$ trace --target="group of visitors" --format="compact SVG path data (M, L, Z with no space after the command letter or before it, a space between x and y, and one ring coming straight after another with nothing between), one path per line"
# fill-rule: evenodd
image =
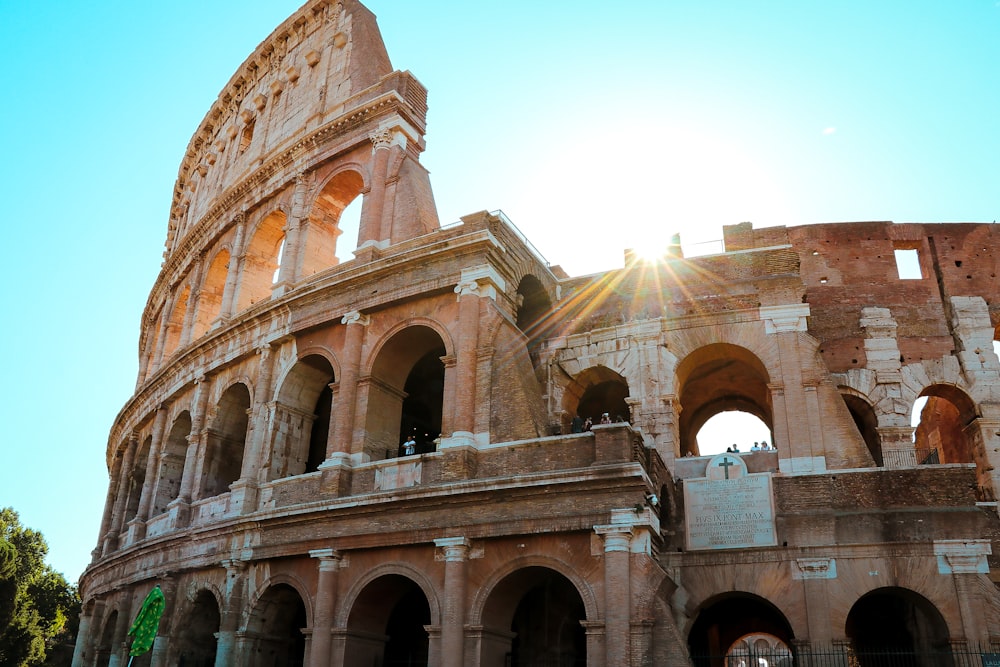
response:
M571 421L571 433L580 433L590 431L594 423L593 419L589 416L583 418L579 415L575 415ZM598 423L602 425L616 423L620 423L625 421L621 416L616 414L613 419L608 412L603 412L600 417Z
M765 440L759 442L755 441L749 451L753 452L760 451L777 451L774 447ZM738 445L734 443L734 444L727 448L726 453L741 453Z

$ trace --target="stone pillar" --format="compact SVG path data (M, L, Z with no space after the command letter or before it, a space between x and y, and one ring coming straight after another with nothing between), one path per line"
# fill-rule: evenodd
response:
M264 443L269 441L269 433L272 427L272 420L268 418L270 414L269 399L272 393L271 382L277 350L285 339L280 339L260 346L257 350L259 356L257 385L254 394L254 404L249 410L247 443L242 464L240 478L231 485L230 501L233 507L238 507L241 514L248 514L256 510L258 484L257 473L262 468L261 463L264 456Z
M101 616L104 606L102 602L96 600L82 606L75 646L71 664L71 667L85 667L93 662L93 639L91 635L92 621Z
M300 173L296 178L290 213L286 220L284 246L279 269L278 280L274 287L274 293L279 294L283 293L300 278L303 232L303 226L302 222L305 217L305 204L306 192L311 181L310 175Z
M104 536L103 554L109 554L117 545L117 539L123 528L125 507L134 464L134 459L138 449L138 435L134 433L130 436L125 452L117 482L118 487L108 531Z
M956 596L962 622L962 634L966 640L984 642L989 640L990 630L979 611L989 604L976 593L982 589L982 579L990 572L987 558L992 552L990 541L985 539L976 540L935 540L934 545L934 552L937 559L939 574L950 575L954 583Z
M131 608L131 591L123 591L111 643L112 650L107 667L116 667L127 664L128 658L127 631L135 615Z
M236 219L236 230L232 248L219 316L216 323L220 323L227 320L232 316L235 302L235 295L239 274L243 261L244 252L242 247L245 230L245 215L241 212Z
M226 581L223 605L220 621L220 628L217 638L217 647L215 661L215 667L236 667L243 663L236 651L236 637L240 624L246 579L247 562L238 560L223 560L222 565L226 570Z
M333 617L336 601L338 572L342 556L332 549L310 550L310 556L319 560L319 571L315 596L315 608L313 622L311 647L309 663L311 667L329 667L331 663L331 655Z
M799 558L792 563L792 579L802 581L806 604L808 638L813 645L829 645L833 640L830 616L829 582L837 578L836 559L822 557L820 558Z
M148 454L144 483L135 519L130 524L130 532L134 530L134 535L130 535L130 540L141 539L145 533L145 523L149 516L150 509L155 492L159 468L160 451L163 445L163 435L165 428L167 416L167 404L160 404L153 425L151 442Z
M466 578L466 564L469 557L470 542L464 537L434 539L435 545L442 550L445 563L444 600L442 612L441 635L441 667L462 667L464 663L464 621Z
M159 327L156 336L156 348L153 366L154 366L154 371L160 368L165 351L166 343L166 338L170 313L172 308L173 299L165 299L160 316Z
M192 273L192 278L189 284L189 293L188 300L179 341L178 348L182 348L189 344L192 338L194 325L194 317L199 301L201 280L203 268L203 254L199 254L195 261Z
M626 525L595 526L595 531L603 537L604 547L605 577L604 581L605 595L605 648L607 665L630 665L631 606L630 569L630 543L632 535L631 527Z
M457 365L457 387L452 436L456 438L464 438L474 439L475 427L475 407L477 403L476 380L476 373L480 303L479 284L474 280L459 282L455 289L459 302L459 330L456 337L457 341L456 361Z
M158 583L164 596L164 612L160 622L158 633L151 650L150 667L167 667L167 660L170 643L174 631L173 623L176 619L175 615L176 605L177 581L175 577L167 575L160 578Z
M385 199L387 167L391 148L393 141L393 134L391 130L381 130L368 135L373 145L370 195L366 198L359 231L359 247L366 245L374 245L379 248L388 245L390 236L386 231L386 226L383 222L385 206Z
M370 324L370 318L358 311L351 311L343 316L341 323L346 326L344 349L344 359L341 372L339 398L340 407L337 413L335 422L334 451L328 451L328 463L345 463L354 449L353 445L358 384L365 327Z

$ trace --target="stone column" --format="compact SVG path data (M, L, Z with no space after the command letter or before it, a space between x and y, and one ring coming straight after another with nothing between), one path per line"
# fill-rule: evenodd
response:
M261 467L261 462L264 455L264 443L269 441L269 433L272 427L272 420L268 418L270 414L269 399L272 393L271 383L274 365L278 350L284 338L260 346L257 350L259 355L257 386L254 395L254 403L248 411L248 432L240 477L231 487L230 501L233 507L238 507L241 514L247 514L256 511L258 483L257 474Z
M131 591L123 591L111 643L112 650L107 667L116 667L127 664L128 659L127 631L135 615L131 608Z
M222 302L217 323L228 320L232 315L235 302L235 295L239 273L243 260L244 253L242 248L245 229L245 215L241 212L235 220L236 224L236 230L232 248L226 280L223 291Z
M173 621L177 619L174 615L176 602L177 582L175 577L167 575L160 578L158 583L164 596L164 613L161 619L158 632L151 650L150 667L167 667L167 660L170 643L174 631Z
M385 233L387 225L383 222L385 206L385 184L390 151L393 141L393 134L391 130L380 130L370 134L369 138L373 144L370 195L366 198L359 231L359 247L366 245L374 245L378 247L383 247L389 243L390 234Z
M94 639L91 634L92 621L102 615L104 607L103 602L96 600L86 603L82 607L72 660L71 667L85 667L93 662L93 649Z
M217 638L217 647L215 661L215 667L236 667L241 663L236 650L236 636L240 624L246 578L247 562L238 560L223 560L222 565L226 570L226 581L223 606L220 621L220 628Z
M319 567L312 632L312 638L309 664L313 667L329 667L331 663L331 633L336 602L338 572L342 556L332 549L310 550L310 556L319 560Z
M130 540L141 539L145 534L145 523L149 516L150 509L155 492L159 468L160 451L163 445L163 435L165 428L167 416L167 404L160 404L153 425L151 442L147 458L147 463L144 482L135 519L130 524L130 532L134 530L134 535L130 535Z
M830 618L829 582L837 578L836 560L831 558L819 557L821 558L799 558L792 563L792 580L802 581L806 603L807 626L809 639L812 644L822 646L831 644L833 640Z
M138 435L134 432L130 437L125 452L117 482L118 487L108 531L104 536L103 554L109 554L117 545L117 539L123 528L125 507L127 500L129 485L134 464L134 458L138 449Z
M630 574L630 545L632 534L631 526L623 525L595 526L595 531L603 538L604 544L605 578L604 582L605 594L605 645L607 665L630 665L631 603Z
M192 278L189 284L189 290L188 303L186 308L185 315L179 340L178 348L182 348L191 342L194 325L194 317L199 302L201 279L203 268L203 254L199 254L196 259L192 274Z
M441 635L441 667L462 667L464 663L464 621L466 578L466 564L469 557L470 547L469 540L463 537L434 539L435 545L442 550L445 563L444 600L442 612Z
M274 286L275 293L283 293L300 278L303 232L303 226L302 222L305 217L305 194L312 179L307 175L301 173L297 175L290 213L286 219L284 244L277 282Z
M347 458L354 450L353 446L356 408L357 390L365 328L370 324L370 318L358 311L351 311L343 316L341 323L346 326L344 349L344 359L340 381L340 405L335 422L335 450L328 452L328 460L336 461Z
M935 540L934 545L934 552L937 559L939 574L951 576L955 587L955 592L962 623L962 634L966 640L983 642L988 641L990 630L986 625L980 611L987 603L982 599L973 599L980 596L975 592L981 589L983 577L989 573L988 555L992 552L990 541L985 539L968 540Z
M452 436L456 438L467 438L474 441L475 425L475 407L477 402L476 381L476 373L480 303L479 284L474 280L465 280L457 285L454 291L459 295L459 330L457 336L456 362L457 366L457 387Z

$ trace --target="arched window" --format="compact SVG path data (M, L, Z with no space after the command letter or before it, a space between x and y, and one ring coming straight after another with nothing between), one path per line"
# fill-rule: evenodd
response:
M253 638L253 648L247 657L249 667L298 667L304 663L305 645L305 635L301 632L307 625L305 606L300 595L291 587L285 584L279 584L269 588L259 599L251 612L246 626L248 635Z
M276 401L272 440L272 454L270 458L268 478L275 479L316 471L321 463L325 461L331 414L332 392L329 385L334 381L334 371L329 361L320 355L309 355L297 362L282 382Z
M517 291L519 302L516 315L517 326L528 339L528 350L533 363L537 365L537 345L546 337L545 318L551 309L551 302L541 283L535 276L525 275L519 283Z
M380 577L366 585L352 605L347 625L347 647L344 664L350 667L359 667L371 665L411 665L415 667L427 667L429 654L429 637L425 627L431 624L430 607L422 589L413 581L403 576L394 574Z
M165 512L169 503L178 497L183 473L188 444L188 437L191 432L191 418L188 412L184 411L177 417L172 426L165 442L161 459L153 510L150 516L155 516Z
M130 481L128 485L124 519L126 523L137 516L142 492L145 482L147 465L153 437L147 436L143 441L134 458L132 470L127 471Z
M249 418L250 400L249 390L243 383L237 383L225 391L218 404L215 417L209 429L205 461L202 476L200 497L205 498L228 492L230 485L240 478Z
M975 405L963 391L951 385L938 384L929 386L923 390L914 406L914 422L919 415L914 435L915 464L974 463L974 447L965 429L976 417ZM926 402L919 399L926 398Z
M350 253L357 247L362 198L360 194L364 188L363 179L358 172L348 170L338 173L326 183L315 200L309 215L304 245L302 249L302 277L306 277L351 259Z
M759 359L746 348L726 343L716 343L697 349L682 360L677 369L677 383L681 408L679 423L681 454L701 454L699 432L710 419L721 413L740 412L753 416L765 425L768 431L773 432L773 420L769 388L769 374ZM776 445L772 435L769 439L771 446ZM752 447L753 440L749 439L748 448ZM741 452L745 448L737 441Z
M179 626L173 641L178 665L214 665L217 651L217 634L220 630L221 616L218 603L212 593L206 590L201 590L196 595L189 609L180 617Z
M208 332L212 324L221 314L222 302L229 267L230 255L227 249L221 249L214 257L205 275L199 294L196 316L194 324L193 337L198 338Z
M239 280L238 295L236 311L241 311L260 301L270 298L275 274L279 267L279 255L284 239L285 214L276 210L261 221L246 248L241 274Z
M379 351L373 367L369 393L364 452L372 461L399 455L404 442L411 435L415 437L417 454L435 450L435 440L441 435L444 388L444 365L441 358L446 354L445 346L437 332L426 326L419 325L407 328L395 334Z
M596 366L582 371L565 390L563 400L564 410L571 420L578 416L580 420L590 420L592 424L600 424L607 414L607 421L614 423L628 422L631 418L629 407L626 398L630 395L627 381L623 376L603 366ZM563 424L564 431L569 432L574 428L571 424Z

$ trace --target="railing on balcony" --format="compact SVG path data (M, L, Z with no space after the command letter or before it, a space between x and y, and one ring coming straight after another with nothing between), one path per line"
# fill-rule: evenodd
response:
M936 448L923 448L912 447L912 448L882 449L883 466L887 468L899 468L914 467L918 465L932 465L941 463L940 451Z

